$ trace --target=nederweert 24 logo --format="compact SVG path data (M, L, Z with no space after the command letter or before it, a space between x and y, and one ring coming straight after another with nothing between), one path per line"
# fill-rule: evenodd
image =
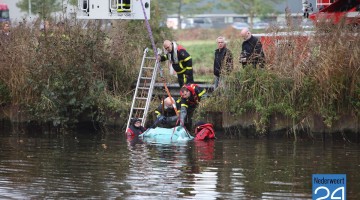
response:
M312 177L312 199L315 200L346 200L346 174L313 174Z

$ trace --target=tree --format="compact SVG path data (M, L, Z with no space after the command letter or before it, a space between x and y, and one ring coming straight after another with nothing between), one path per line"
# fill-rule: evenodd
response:
M195 0L176 0L172 1L166 0L158 0L161 11L162 9L166 15L175 14L177 14L178 20L178 28L181 29L182 16L190 16L196 14L201 14L205 11L209 10L213 7L213 3L211 1Z
M66 0L70 2L68 3L71 5L77 5L77 2L79 1L75 0Z
M20 0L16 5L20 10L24 12L28 12L29 8L29 1L31 4L31 13L37 15L42 19L49 18L51 13L59 11L61 11L62 7L61 5L62 1L60 0Z
M231 10L239 14L248 14L250 19L250 25L254 24L253 23L253 18L257 15L259 16L264 15L275 12L274 5L274 4L283 2L285 0L266 0L268 1L260 0L223 0L219 3L217 3L219 8L224 9Z

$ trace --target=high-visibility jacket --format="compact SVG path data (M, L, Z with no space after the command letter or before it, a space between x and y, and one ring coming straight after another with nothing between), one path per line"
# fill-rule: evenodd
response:
M129 12L131 7L131 0L118 0L117 7L117 12Z
M202 96L206 93L206 89L204 88L199 87L197 84L187 84L182 87L186 87L189 90L191 94L189 98L181 98L181 107L183 107L183 106L187 108L190 106L191 107L193 107L197 105L201 99Z
M166 117L178 116L177 115L177 113L176 113L174 108L173 107L167 108L163 104L162 102L155 111L156 116L158 117L162 115ZM178 112L179 112L180 108L180 99L178 99L174 98L176 107Z
M161 61L169 60L172 64L173 69L178 73L176 74L182 74L187 70L192 70L192 59L190 55L183 46L179 45L178 45L174 42L172 42L172 52L168 52L167 54L161 56Z

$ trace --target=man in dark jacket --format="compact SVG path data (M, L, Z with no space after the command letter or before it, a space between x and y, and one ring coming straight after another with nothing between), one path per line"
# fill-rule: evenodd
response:
M258 65L260 68L264 67L265 57L263 50L262 45L259 39L256 37L252 35L248 28L243 28L240 34L244 41L243 40L242 46L242 50L240 56L240 62L244 67L247 65L252 65L255 69Z
M216 89L218 87L221 80L220 78L220 74L223 72L230 72L233 68L233 60L232 53L226 46L226 41L224 37L223 36L219 36L216 41L218 46L218 49L215 50L214 65L214 76L215 74L214 89Z
M163 46L165 50L165 54L160 57L161 61L169 60L171 63L173 68L176 72L177 73L179 86L181 87L185 84L194 82L193 75L192 63L192 59L190 55L183 46L176 44L176 42L172 42L168 40L165 40Z
M9 41L10 37L10 23L7 21L6 21L1 24L0 25L1 25L0 34L0 40L5 42Z

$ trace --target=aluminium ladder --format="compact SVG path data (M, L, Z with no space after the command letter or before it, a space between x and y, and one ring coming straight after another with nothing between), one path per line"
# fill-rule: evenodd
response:
M159 66L159 61L154 57L150 57L147 55L149 52L149 48L145 48L143 56L142 61L138 78L135 89L131 107L127 124L126 130L128 129L133 118L138 118L142 120L141 126L144 126L146 122L146 118L152 97L153 90L156 79L157 73ZM160 53L160 49L158 49L157 52Z

